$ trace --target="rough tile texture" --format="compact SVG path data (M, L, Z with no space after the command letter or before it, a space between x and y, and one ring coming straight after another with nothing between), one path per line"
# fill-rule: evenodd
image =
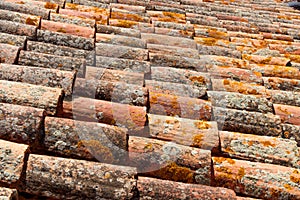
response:
M91 199L100 197L106 199L129 199L133 197L133 190L136 186L136 181L134 177L136 176L136 169L134 168L118 166L80 160L60 158L31 154L28 160L28 164L26 172L26 179L24 182L24 191L32 194L36 194L52 198L63 199ZM50 186L49 183L53 183Z
M0 177L0 181L3 185L3 183L8 184L16 184L20 179L21 174L23 169L25 155L29 149L28 150L28 145L19 144L2 140L0 140L0 150L1 162Z

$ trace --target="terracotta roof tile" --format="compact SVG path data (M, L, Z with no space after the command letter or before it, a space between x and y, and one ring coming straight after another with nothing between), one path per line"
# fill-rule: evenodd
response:
M125 4L119 3L110 3L110 7L112 8L116 8L125 10L138 13L142 13L141 14L146 12L146 8L144 6L140 6L128 5L126 1Z
M36 53L50 54L60 56L72 57L78 59L85 59L87 65L94 65L95 61L95 51L90 51L82 49L80 49L64 46L56 45L49 43L40 42L32 41L27 41L26 49L29 51L38 52Z
M137 173L135 168L125 167L80 160L60 158L48 156L30 154L26 171L26 178L22 191L29 193L47 197L59 199L74 198L91 199L99 197L110 199L121 199L132 198L134 190L136 186L136 181L135 177Z
M40 86L17 82L8 81L0 80L1 85L0 90L0 101L3 103L11 103L19 105L30 106L38 108L46 109L47 114L54 115L61 109L62 101L63 97L63 93L62 89L46 87L44 86Z
M4 200L14 200L18 199L18 193L16 189L12 189L1 187L0 188L0 198L2 198Z
M107 69L123 70L132 72L145 73L149 73L150 71L150 63L146 61L142 61L129 59L117 58L113 57L97 56L96 57L96 67L109 68Z
M23 49L25 45L26 37L27 36L22 36L10 34L4 33L0 33L0 43L3 43L12 45L17 46Z
M186 48L178 48L174 46L170 46L157 44L149 44L148 42L147 46L147 50L148 49L150 53L155 53L166 54L175 56L179 56L191 58L198 59L199 57L199 53L196 49Z
M77 79L74 86L74 95L79 96L92 98L121 103L123 104L127 104L139 106L143 106L147 105L148 97L148 90L140 85L130 84L114 81L116 82L101 80L97 80L93 79L89 80L78 78Z
M290 67L274 65L258 64L250 64L249 66L252 71L256 71L261 73L263 76L270 77L276 77L296 79L300 78L299 73L299 69L295 67Z
M160 81L150 80L146 80L145 83L145 87L151 92L161 93L173 95L190 97L193 98L200 98L205 96L208 89L205 84L201 85L184 84L176 83L164 82Z
M146 43L144 40L134 37L123 36L110 34L105 34L97 33L96 36L96 42L107 43L116 45L120 45L133 47L140 48L146 48Z
M22 13L35 15L40 16L44 19L48 19L50 12L51 11L47 9L42 6L35 5L29 4L23 3L25 4L19 4L13 1L8 0L4 0L0 2L0 7L1 9L13 11Z
M267 98L263 97L259 97L252 95L248 95L237 93L232 92L214 91L208 91L208 96L213 106L217 106L218 107L235 109L252 111L264 113L273 113L273 105Z
M23 167L25 159L25 155L29 150L28 145L19 144L2 140L0 140L0 148L1 164L1 168L0 183L3 184L12 184L17 185L20 180L21 174L23 170Z
M163 35L156 34L142 33L141 38L142 36L142 39L146 40L147 43L153 44L157 44L174 46L186 48L192 48L196 49L196 44L193 40L185 38L176 37Z
M92 28L80 26L72 24L57 22L45 20L41 20L41 30L45 30L62 33L79 36L89 38L94 38L95 32L96 31Z
M209 185L211 181L211 158L210 151L186 146L164 141L153 139L131 136L129 138L129 153L130 165L137 167L138 172L144 173L153 177L182 182L204 184Z
M147 33L154 33L154 26L151 24L139 22L134 21L130 20L118 19L114 19L110 18L109 20L109 24L110 26L114 26L124 28L129 28L140 31L140 32Z
M298 92L300 91L299 88L299 84L300 84L299 80L295 79L288 79L276 77L265 77L263 78L264 82L264 86L268 89L281 90L286 90Z
M211 78L216 78L229 79L242 82L251 83L259 85L263 85L263 79L261 73L254 70L253 71L245 69L239 69L234 67L218 66L210 66L208 67L207 68L209 75L210 73Z
M109 3L113 1L116 1L114 0L96 0L98 1L90 0L92 1L86 0L73 0L72 4L73 3L74 4L78 4L88 6L102 8L109 8ZM70 1L69 3L71 3Z
M280 136L282 132L281 121L280 116L269 113L265 114L257 112L251 112L242 110L230 109L218 107L213 107L213 119L218 122L219 128L223 130L233 131L251 134L270 136Z
M237 92L243 94L257 95L264 96L268 96L268 93L265 87L257 84L249 83L245 83L233 80L225 79L212 79L212 87L214 91L218 91Z
M179 37L188 38L192 39L194 34L193 32L187 31L178 30L174 29L166 28L161 28L155 27L154 32L156 34L166 35L171 36Z
M51 21L64 23L73 24L86 27L94 28L96 23L96 21L91 19L78 17L76 16L72 16L61 14L55 13L51 13L50 15L50 19Z
M44 30L37 30L37 41L41 42L50 43L57 45L59 45L76 48L87 50L93 50L95 45L94 46L94 41L91 37L90 39L82 37L64 34L65 33L58 33L50 31Z
M148 114L149 125L149 129L151 137L155 138L174 142L180 144L188 146L196 147L209 150L216 151L219 145L219 139L218 135L217 122L209 122L198 120L192 120L183 118L158 115Z
M170 116L179 116L179 117L192 119L199 120L210 120L211 118L211 105L209 101L206 101L201 99L185 97L178 96L161 93L149 92L149 98L150 108L149 113L154 114Z
M1 129L0 133L2 139L34 145L41 137L40 133L42 129L43 123L43 119L46 113L45 114L44 110L26 106L22 106L4 103L0 103L0 108L3 118L0 118Z
M20 53L19 57L18 64L23 65L34 66L38 67L47 68L57 69L69 71L77 71L79 77L84 77L86 69L86 63L85 59L75 58L72 57L58 56L50 54L39 53L31 51L25 51L21 50Z
M21 23L4 20L0 20L0 31L5 33L14 34L18 35L27 36L27 38L31 39L35 39L37 34L37 27L31 25L23 24Z
M205 87L209 89L211 88L210 75L209 77L210 74L191 70L163 67L151 67L151 80L161 81L175 83L179 83L183 84L196 86L201 87ZM168 74L168 76L165 75Z
M63 88L65 95L71 95L73 88L73 84L75 80L75 72L71 72L55 69L51 69L35 67L15 65L5 64L0 64L0 80L6 80L20 82L28 83L32 84L45 86L50 87Z
M300 152L295 141L273 137L263 136L258 136L249 134L237 133L233 132L221 131L220 133L221 147L221 151L225 153L231 157L239 158L259 162L263 162L270 163L299 168L300 161L299 158L299 154Z
M300 118L299 113L300 107L286 105L278 104L274 104L274 106L275 114L281 117L282 122L285 123L296 125L300 125Z
M286 199L290 198L295 199L299 199L299 195L300 195L298 186L299 170L292 168L276 165L260 163L230 159L231 158L213 157L215 177L215 182L217 186L223 186L235 190L235 192L259 198L268 199L276 198L277 199Z
M41 17L39 16L24 14L22 13L5 10L0 10L0 19L24 24L31 25L38 27L39 27L41 19Z
M141 61L146 61L148 58L148 50L140 48L131 47L125 46L116 45L112 44L100 43L96 43L96 55L110 57L122 58L129 59L133 59Z
M146 107L134 106L129 105L100 100L91 99L87 98L80 97L75 99L71 102L64 102L64 110L59 115L64 117L72 118L77 120L97 122L104 123L111 125L115 125L120 127L124 127L128 129L128 134L133 135L149 135L145 132L146 114Z
M193 34L194 30L194 26L191 24L187 24L172 22L153 21L152 23L153 23L155 27L161 28L165 28L179 30L183 31L192 32Z
M17 59L18 53L20 49L19 47L8 44L6 44L0 43L0 63L5 63L12 64L16 63Z
M280 104L295 105L296 105L295 99L295 95L294 92L290 91L271 90L268 90L268 94L269 93L271 97L271 101L274 103Z
M113 34L122 36L122 35L124 36L140 38L141 36L141 34L139 30L132 29L128 28L125 28L113 26L101 25L97 24L96 28L96 32L98 33Z
M127 146L128 140L127 133L127 129L94 122L75 121L70 119L49 117L46 117L45 122L45 137L42 146L45 150L56 153L57 155L61 155L69 157L76 157L89 160L91 159L106 163L124 164L127 159Z
M90 6L81 5L69 3L66 3L65 5L65 9L60 9L59 13L68 15L72 16L76 16L86 18L95 19L97 24L107 24L109 15L110 15L110 10L105 8L101 8Z
M131 11L115 8L111 8L111 13L110 18L115 19L119 19L132 21L139 22L148 23L150 22L150 18L147 16L140 13L137 13L133 11Z
M187 199L191 198L196 200L207 199L218 199L223 200L228 199L235 199L236 195L233 191L228 189L217 187L211 187L203 185L197 184L188 184L177 182L157 179L145 177L139 177L137 186L140 193L140 200L153 199L161 199L165 198L170 199Z
M95 79L105 81L118 82L122 82L130 84L134 84L136 85L143 86L144 84L144 74L142 73L129 72L120 70L115 70L103 68L92 67L88 66L86 72L86 78L87 80L91 79Z

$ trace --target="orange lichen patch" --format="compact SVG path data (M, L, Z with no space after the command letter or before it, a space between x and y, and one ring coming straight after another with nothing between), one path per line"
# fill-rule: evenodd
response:
M292 190L294 188L292 186L286 183L285 185L284 183L284 188L288 190Z
M170 180L174 181L178 181L188 183L194 183L194 172L190 169L186 167L179 166L174 162L169 162L167 165L158 170L151 172L147 173L148 175L161 178L162 179Z
M244 83L236 81L228 80L229 79L223 79L224 89L229 92L238 92L244 94L258 95L262 95L266 94L266 91L264 87L256 84Z
M58 5L54 3L48 2L46 2L44 7L47 9L56 9Z
M291 16L283 15L278 15L277 18L280 19L292 20L293 18Z
M162 13L165 17L169 17L174 19L178 19L185 20L185 14L181 14L172 12L162 12Z
M139 24L137 23L139 22L126 20L117 19L109 19L109 25L120 27L127 28L131 28Z
M213 161L217 164L223 164L221 163L226 162L233 165L234 163L235 165L235 161L234 160L230 158L218 157L213 157Z
M118 19L127 20L139 22L145 22L145 19L137 14L133 14L118 12L112 12L111 14L111 18L114 19Z
M290 176L290 180L295 183L300 184L300 172L296 169L295 169Z
M67 32L66 29L62 28L60 28L56 30L57 32L66 33ZM62 65L62 64L61 63L61 65Z
M88 154L90 154L96 157L99 161L104 162L112 163L114 161L114 157L111 151L108 147L103 146L98 140L82 140L77 143L77 148L82 148Z
M225 32L217 31L212 29L208 29L208 33L209 37L211 37L221 39L226 39L228 36L229 35Z
M202 76L193 76L189 77L189 80L193 82L194 83L201 84L202 85L206 83L205 78Z
M261 144L266 147L274 147L277 146L273 143L269 141L260 141Z
M207 129L211 128L211 125L204 121L197 121L195 122L194 123L195 127L197 127L199 129L204 130L202 129Z
M18 1L20 2L15 2L18 4L26 4L22 1Z
M300 63L300 55L286 54L283 55L287 58L288 58L293 62L295 62Z
M230 39L232 43L234 43L239 46L246 46L254 48L266 48L268 43L263 40L254 39L244 38L235 37L231 37Z
M36 17L28 17L26 20L26 24L31 25L35 25L36 27L39 23L39 19Z
M251 62L252 63L260 64L277 65L286 66L290 61L291 60L283 57L261 56L255 55L243 54L242 57L245 60L247 60Z
M196 147L201 147L202 146L203 138L203 134L196 134L198 135L194 135L193 138L193 142L191 146Z
M145 153L154 151L154 148L152 143L149 143L145 145L143 149L144 154Z
M204 38L200 37L194 37L194 39L196 42L196 43L209 46L220 46L229 45L230 42L227 40L218 39L210 37L205 38L204 36Z

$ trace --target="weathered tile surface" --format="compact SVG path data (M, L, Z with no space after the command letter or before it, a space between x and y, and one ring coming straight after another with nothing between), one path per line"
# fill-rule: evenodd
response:
M91 199L95 198L112 199L128 199L133 197L134 188L136 187L136 181L135 177L137 173L135 168L111 165L81 160L70 159L38 155L30 154L28 161L28 165L26 171L26 179L24 182L24 186L22 190L28 193L59 199L65 199L69 198L74 199Z
M149 199L158 199L156 198L165 199L163 198L172 199L184 199L186 200L191 198L196 200L209 199L218 199L222 200L229 199L235 199L236 196L234 192L231 190L219 187L211 187L203 185L197 184L188 184L177 182L157 179L153 178L143 177L139 177L137 185L138 189L140 193L140 199L144 200Z
M45 109L47 114L54 115L61 109L63 96L64 95L62 89L57 88L53 88L42 86L40 86L24 83L0 80L0 102L5 103L9 103L17 105L30 106L38 108Z
M126 129L99 123L92 122L76 121L69 119L49 117L46 117L45 122L45 138L43 141L43 146L47 151L54 152L60 155L67 156L75 156L79 158L96 160L100 162L109 163L124 164L127 159L126 155L128 138L127 140L127 131Z
M1 160L0 179L0 183L9 184L16 184L19 180L20 182L20 178L25 162L24 163L25 154L29 152L27 151L29 150L28 145L19 144L2 140L0 140L0 152Z
M137 167L138 172L147 174L154 177L161 178L166 180L170 180L191 183L198 183L202 184L209 185L211 180L211 154L209 150L204 150L200 149L177 144L171 142L167 142L159 140L139 137L131 136L129 138L129 157L131 165Z

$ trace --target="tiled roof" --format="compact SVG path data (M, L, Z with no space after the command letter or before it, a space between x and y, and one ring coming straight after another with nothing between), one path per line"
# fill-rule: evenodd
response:
M43 0L0 0L0 199L201 199L235 199L239 200L256 199L300 199L300 12L288 6L287 1L277 0Z

